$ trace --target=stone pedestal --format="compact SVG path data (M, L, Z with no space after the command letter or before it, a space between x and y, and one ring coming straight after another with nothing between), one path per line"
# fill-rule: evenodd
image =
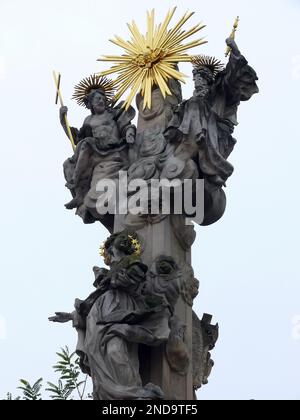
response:
M172 370L166 357L165 344L158 347L148 348L144 346L140 349L141 374L142 378L145 383L151 382L161 387L164 392L166 399L173 400L190 400L194 399L193 390L192 343L192 307L187 304L180 295L176 304L175 313L186 328L184 341L189 353L190 364L186 375L181 375ZM186 252L175 235L170 220L170 215L158 223L154 224L147 224L141 229L136 231L142 246L142 261L149 266L160 255L171 256L175 259L178 265L184 267L186 264L191 265L191 251ZM116 216L114 231L117 232L123 231L127 226L124 225L124 216Z

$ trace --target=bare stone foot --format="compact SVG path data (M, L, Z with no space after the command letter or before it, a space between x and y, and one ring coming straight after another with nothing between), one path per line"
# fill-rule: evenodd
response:
M75 185L73 181L69 181L71 182L67 182L65 185L67 188L71 190L75 188Z
M77 208L81 205L81 201L78 197L74 197L69 203L65 204L65 208L71 210L75 208Z

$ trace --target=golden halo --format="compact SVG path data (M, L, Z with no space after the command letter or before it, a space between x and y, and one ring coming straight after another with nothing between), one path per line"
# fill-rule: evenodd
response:
M114 91L113 82L105 77L93 74L79 82L75 87L75 90L72 99L75 99L80 106L86 106L85 101L86 96L93 90L98 90L96 89L102 90L106 97L108 102L111 102L114 96Z
M139 239L136 239L132 236L128 235L129 238L135 250L134 255L139 256L141 255L141 245L138 240Z
M134 251L133 255L140 256L142 251L141 245L139 241L132 236L131 235L127 235L130 240L132 247L133 245ZM106 258L106 241L104 241L100 247L99 249L99 253L101 257Z

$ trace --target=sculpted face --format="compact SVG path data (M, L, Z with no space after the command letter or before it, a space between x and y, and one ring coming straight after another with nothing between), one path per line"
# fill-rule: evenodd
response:
M98 91L95 91L90 94L89 102L90 108L90 109L94 111L95 114L101 114L105 111L106 107L106 98L104 94Z
M196 91L197 90L208 90L210 85L206 77L204 77L201 73L197 72L193 72L193 79Z

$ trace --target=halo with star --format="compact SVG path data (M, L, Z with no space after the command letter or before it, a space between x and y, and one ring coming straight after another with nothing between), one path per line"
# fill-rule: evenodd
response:
M194 56L191 58L191 62L195 70L199 70L202 68L208 68L211 72L212 73L214 78L216 77L218 73L222 71L224 67L223 63L219 60L217 58L204 55L197 55L199 56Z
M138 239L133 237L132 235L128 235L128 237L132 246L134 249L133 255L140 256L142 251L142 248L140 243ZM99 251L100 256L104 258L104 261L107 257L107 253L106 246L107 241L104 241L102 245L100 246Z
M171 77L184 83L184 79L185 75L176 69L176 64L180 62L191 62L191 57L185 52L190 49L207 42L202 38L185 43L182 42L205 27L205 24L200 23L188 30L183 30L182 27L191 17L194 13L189 11L182 17L172 29L168 29L169 24L175 12L176 6L168 12L163 22L159 25L155 25L155 15L154 10L147 12L147 30L146 35L142 34L134 21L127 25L132 36L128 42L117 36L110 41L125 50L125 54L121 55L108 55L98 59L98 61L114 62L114 65L110 69L99 73L103 77L117 72L118 76L114 82L117 90L114 100L118 101L127 90L131 89L129 94L123 106L128 109L136 93L140 91L144 99L144 108L151 108L151 90L154 85L158 86L164 98L171 93L167 82Z
M113 82L105 77L93 74L85 78L76 85L74 89L75 89L72 99L75 99L80 106L86 106L85 99L88 94L93 90L98 90L96 89L102 90L106 97L108 102L112 102L114 95L115 91L113 86Z

